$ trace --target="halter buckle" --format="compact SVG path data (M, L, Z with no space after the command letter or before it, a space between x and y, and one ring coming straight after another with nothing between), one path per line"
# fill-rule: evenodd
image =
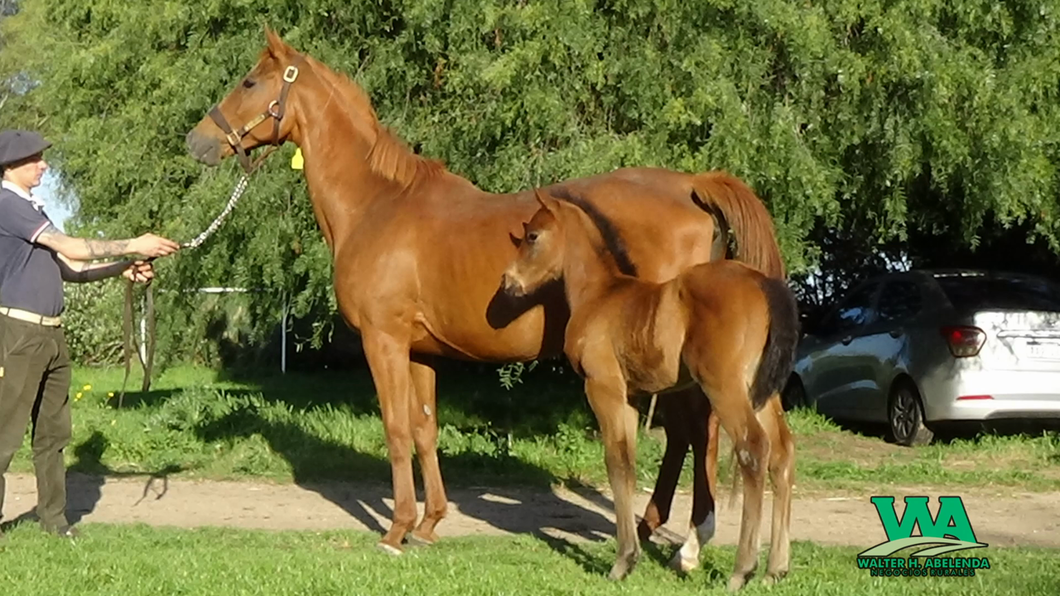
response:
M283 80L289 83L293 83L297 78L299 74L299 70L296 66L292 65L287 67L283 75Z

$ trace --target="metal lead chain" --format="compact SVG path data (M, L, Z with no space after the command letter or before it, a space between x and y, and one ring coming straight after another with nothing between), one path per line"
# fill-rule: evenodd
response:
M236 204L248 185L250 175L245 173L237 184L225 208L209 226L200 234L192 240L181 244L182 248L195 248L200 245L218 229L223 221L234 208Z

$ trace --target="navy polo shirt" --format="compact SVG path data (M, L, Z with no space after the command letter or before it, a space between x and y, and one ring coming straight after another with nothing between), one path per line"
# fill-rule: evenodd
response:
M62 277L57 256L52 250L36 243L36 239L51 222L43 211L38 209L29 201L6 188L0 188L0 306L20 309L47 316L59 316L64 308Z

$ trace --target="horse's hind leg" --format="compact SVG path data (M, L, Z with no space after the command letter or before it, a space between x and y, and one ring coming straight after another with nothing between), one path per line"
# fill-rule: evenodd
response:
M659 408L663 416L663 424L666 437L665 451L660 466L655 487L638 528L638 538L646 542L657 529L668 521L674 496L686 454L690 445L690 430L689 419L683 412L679 400L684 396L676 395L660 395Z
M765 581L775 582L787 574L790 562L790 522L792 491L794 480L794 440L786 422L779 394L774 394L758 414L758 418L769 436L771 445L769 465L769 474L774 493L770 551Z
M618 374L603 379L587 378L585 385L588 399L598 421L605 449L605 459L611 488L614 495L618 549L616 561L609 575L612 580L622 580L632 571L639 559L641 552L640 544L637 539L633 501L635 482L636 441L637 437L637 412L628 401L625 381Z
M756 416L750 402L745 383L739 378L731 378L712 386L703 387L711 399L714 412L732 440L743 479L743 507L739 542L735 567L728 586L730 590L738 590L746 583L757 567L766 473L770 448L769 438Z
M669 563L672 568L687 573L699 567L701 548L712 539L716 528L715 499L718 438L718 419L713 414L709 402L697 387L690 395L683 396L686 405L685 420L690 432L693 455L694 482L693 487L693 503L690 527L685 542Z
M434 530L437 524L446 516L448 504L437 455L438 426L436 408L436 374L431 362L412 360L410 370L414 394L410 404L409 416L412 423L413 438L424 484L425 496L425 509L423 518L416 528L409 536L410 540L423 544L433 544L438 538Z

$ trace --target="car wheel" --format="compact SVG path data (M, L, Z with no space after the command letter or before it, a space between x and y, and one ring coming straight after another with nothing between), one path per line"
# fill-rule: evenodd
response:
M933 432L925 426L924 421L923 409L918 391L911 382L899 382L893 387L888 406L888 417L891 435L896 443L906 446L926 445L933 439Z
M798 377L792 376L782 392L781 397L783 407L786 412L796 408L807 407L807 396L804 388Z

